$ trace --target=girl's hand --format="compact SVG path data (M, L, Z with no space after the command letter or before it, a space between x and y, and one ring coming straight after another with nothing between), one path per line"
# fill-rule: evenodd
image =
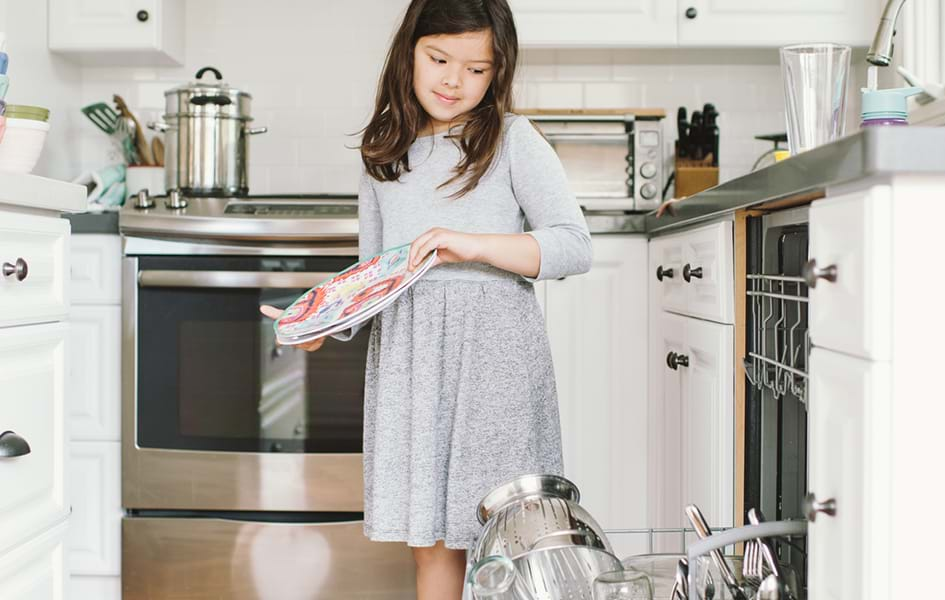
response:
M655 214L656 218L660 218L664 214L668 212L671 216L676 216L676 209L674 204L679 202L685 199L685 197L680 198L674 198L664 201L658 208Z
M437 255L433 266L444 263L471 262L481 260L484 248L483 236L479 235L459 232L442 228L432 228L417 238L411 245L408 266L411 271L420 266L424 261L429 253L436 249Z
M321 348L326 338L324 337L305 343L296 345L294 346L308 352L313 352ZM265 316L274 320L278 319L284 311L273 306L269 305L262 305L260 308L260 312Z

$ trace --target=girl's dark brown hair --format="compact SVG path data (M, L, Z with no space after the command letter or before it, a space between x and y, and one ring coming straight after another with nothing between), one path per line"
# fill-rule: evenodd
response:
M427 35L460 34L491 29L493 42L493 79L480 104L469 113L460 133L456 134L463 156L450 179L442 184L441 188L465 177L464 185L453 197L462 196L476 187L496 156L503 133L504 115L512 109L512 87L518 51L517 35L511 10L506 0L413 0L407 9L403 22L395 35L380 79L373 116L364 131L360 150L366 170L375 179L381 181L397 181L403 172L409 172L408 150L427 118L413 91L414 50L418 40Z

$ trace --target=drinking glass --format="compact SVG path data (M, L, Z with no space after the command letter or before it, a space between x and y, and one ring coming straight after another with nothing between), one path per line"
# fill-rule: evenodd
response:
M594 580L594 600L653 600L653 587L649 577L646 573L632 570L621 570L601 574Z
M844 135L847 82L850 66L851 49L847 46L827 43L788 46L780 49L782 75L784 87L788 143L791 154L795 155L840 138Z

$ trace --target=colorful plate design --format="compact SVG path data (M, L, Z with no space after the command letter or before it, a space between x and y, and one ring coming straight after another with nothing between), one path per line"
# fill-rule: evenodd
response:
M345 329L371 316L394 300L425 272L434 263L435 251L417 270L410 272L407 268L410 245L406 244L386 251L372 258L353 265L305 293L289 306L274 325L276 336L280 343L295 344L307 341Z

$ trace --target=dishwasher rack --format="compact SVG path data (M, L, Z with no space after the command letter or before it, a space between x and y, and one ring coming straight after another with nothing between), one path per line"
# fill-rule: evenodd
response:
M810 353L810 338L808 326L808 286L802 277L778 275L748 274L748 294L753 326L750 332L752 343L743 365L748 381L759 390L769 389L777 400L789 393L806 403L807 383L807 360Z

